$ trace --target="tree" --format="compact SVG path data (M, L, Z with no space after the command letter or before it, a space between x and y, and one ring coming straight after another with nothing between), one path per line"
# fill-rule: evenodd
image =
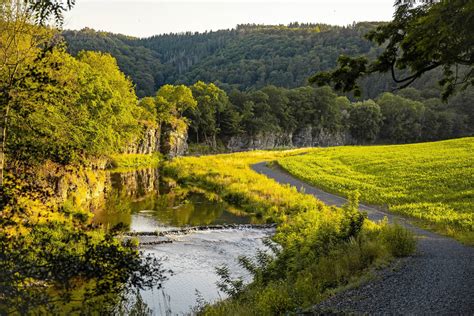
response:
M288 96L288 92L286 89L277 87L272 85L264 87L261 91L268 95L269 99L268 102L271 107L271 111L278 121L278 125L284 132L288 132L293 130L297 124L291 112L290 103Z
M360 142L373 142L377 138L380 128L382 120L382 116L380 108L373 100L367 100L369 101L360 102L353 104L350 110L349 115L349 125L351 136Z
M421 140L422 132L423 119L425 108L423 103L403 98L403 97L394 95L390 93L384 93L377 101L377 103L380 107L383 117L383 125L380 134L380 138L386 140L390 140L391 142L400 143L412 142Z
M163 85L158 91L156 96L157 104L157 108L158 116L163 116L159 119L165 120L171 115L178 118L182 118L184 112L189 109L194 109L197 105L197 103L193 96L191 89L183 85L179 85L175 86L171 85Z
M2 130L0 152L0 187L3 187L4 171L5 167L8 120L10 108L10 99L15 90L25 79L37 75L31 62L38 61L45 56L44 52L50 50L57 42L51 41L53 34L50 30L43 27L37 27L44 25L51 17L59 27L62 23L64 11L71 9L75 3L75 0L28 0L21 1L17 0L0 0L0 95L0 110L3 116L1 120Z
M10 97L9 105L10 109L10 136L7 142L9 156L12 160L26 164L41 162L48 159L63 164L72 163L91 156L99 156L117 152L124 148L139 132L139 128L136 116L138 115L137 100L131 83L118 68L114 58L106 54L91 52L84 52L76 59L59 48L55 48L43 58L35 63L35 71L37 75L25 80ZM45 81L37 79L41 78L49 78Z
M15 90L19 87L29 78L37 74L34 68L34 62L43 57L40 53L50 47L48 42L52 37L52 32L44 28L36 26L33 22L31 12L32 8L20 1L8 0L1 0L0 5L0 10L1 14L0 21L0 105L2 130L0 152L0 187L3 186L4 173L6 157L6 150L7 134L11 104L11 99L15 94ZM47 47L42 50L40 46Z
M197 81L191 88L193 95L197 102L197 106L189 110L187 115L191 122L190 126L194 130L196 138L196 142L199 143L200 136L208 144L214 147L218 146L216 137L221 130L221 114L229 108L229 100L226 93L215 85L213 83L207 84L201 81Z
M440 85L443 86L443 99L446 99L459 89L463 90L474 84L474 55L473 51L474 43L474 2L470 0L457 0L423 1L418 6L417 1L408 1L396 0L396 10L393 21L378 27L367 33L366 38L380 45L384 45L384 51L374 60L370 62L367 57L350 57L343 55L338 58L339 67L332 71L318 73L308 80L321 86L333 83L336 89L346 92L353 91L357 97L361 92L357 79L374 73L381 73L390 72L399 89L405 88L429 71L438 68L443 69ZM396 72L401 69L401 75Z

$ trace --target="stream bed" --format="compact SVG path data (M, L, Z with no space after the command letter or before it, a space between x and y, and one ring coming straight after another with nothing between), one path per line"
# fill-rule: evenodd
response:
M139 240L144 241L140 248L147 254L152 254L161 260L164 269L173 271L159 289L146 290L141 292L142 299L154 315L173 315L190 314L198 299L210 302L225 298L225 294L217 290L216 283L219 279L215 272L216 267L224 265L228 266L234 277L242 276L247 283L252 277L238 265L238 257L242 255L251 256L255 255L258 249L264 249L263 239L270 236L275 230L270 227L262 227L254 228L251 224L259 224L258 219L234 208L210 194L193 192L161 181L157 169L146 169L125 173L111 173L111 189L107 193L104 207L95 211L94 221L109 228L121 223L125 225L127 233L141 233ZM146 235L161 232L167 243L145 242L156 237ZM199 226L199 230L192 230L182 233L171 233L182 228ZM216 225L225 225L234 224L230 226L216 229ZM206 225L212 225L214 229L206 229Z

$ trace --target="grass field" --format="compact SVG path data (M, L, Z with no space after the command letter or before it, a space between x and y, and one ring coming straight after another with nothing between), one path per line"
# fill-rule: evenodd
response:
M269 222L278 223L276 235L272 239L281 245L274 259L263 252L256 257L245 260L241 263L254 275L254 282L243 289L239 282L229 278L224 282L232 297L215 305L205 307L203 311L205 315L276 315L311 306L320 301L330 292L358 281L372 267L388 262L391 258L410 254L414 250L415 242L413 236L401 227L366 221L357 209L357 197L352 198L352 203L342 209L327 206L310 195L299 193L294 187L283 186L268 178L253 171L250 166L255 163L263 161L272 161L282 158L307 153L309 150L293 150L289 151L258 151L242 153L195 157L186 157L174 159L166 163L163 168L166 175L174 178L181 185L201 188L219 195L222 199Z
M383 146L357 146L337 147L311 150L310 154L279 158L278 162L283 168L300 179L331 192L346 196L357 189L361 195L361 201L375 205L386 207L391 211L417 219L421 225L469 244L474 245L474 137L453 140L418 144Z

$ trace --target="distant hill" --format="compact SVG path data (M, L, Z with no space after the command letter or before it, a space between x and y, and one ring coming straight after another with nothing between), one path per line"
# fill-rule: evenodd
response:
M158 87L168 83L173 84L177 83L192 84L198 80L209 82L217 82L222 88L229 90L233 87L243 90L256 89L272 84L279 87L292 88L305 85L308 77L317 71L324 70L334 67L339 54L356 55L366 54L374 55L378 48L363 38L363 34L379 24L375 22L364 22L345 27L316 24L297 24L272 26L260 25L239 25L234 29L200 33L188 33L159 35L142 39L85 29L78 31L63 31L70 53L75 54L82 50L88 50L108 52L115 56L122 71L129 75L136 84L137 94L141 97L154 94ZM371 97L390 88L391 83L388 79L371 83L369 91Z

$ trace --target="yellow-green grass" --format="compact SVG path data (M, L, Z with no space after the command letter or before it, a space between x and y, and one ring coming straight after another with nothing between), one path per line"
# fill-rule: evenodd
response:
M414 250L414 237L401 227L393 227L384 223L376 224L365 220L358 234L349 233L348 229L361 217L355 208L341 209L327 206L311 195L300 193L293 187L282 185L252 170L251 165L258 162L275 160L307 153L307 149L285 151L259 151L209 156L177 158L164 164L164 173L176 179L179 184L200 188L216 193L224 200L250 213L254 213L269 221L278 223L277 232L273 239L282 246L282 252L263 272L257 268L254 272L254 282L237 295L216 305L205 307L202 313L212 315L271 315L294 311L295 309L308 307L320 301L339 287L358 282L362 276L366 276L370 268L387 262L393 257L407 255Z
M357 190L361 193L361 201L387 208L391 211L417 219L416 223L469 244L474 245L474 137L444 141L403 145L377 146L351 146L315 149L310 154L278 158L279 165L298 178L330 192L346 196L352 191Z
M113 169L118 172L124 171L124 172L138 169L142 168L146 168L157 167L160 161L160 155L156 153L152 154L115 154L110 157L110 164Z
M288 151L257 151L241 153L194 157L186 157L174 159L164 165L165 174L169 175L181 182L217 193L226 201L243 209L274 221L282 215L295 212L294 209L319 207L324 205L311 196L298 194L295 188L280 185L274 181L253 171L249 166L262 161L272 161L287 156L306 153L306 150L292 150Z

